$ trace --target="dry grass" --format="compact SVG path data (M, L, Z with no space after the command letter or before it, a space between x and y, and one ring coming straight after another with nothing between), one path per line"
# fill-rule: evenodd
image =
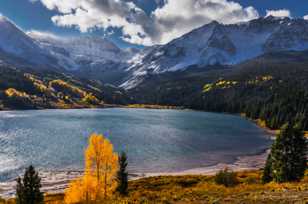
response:
M242 172L237 174L240 184L234 187L229 188L215 184L213 177L207 176L166 176L146 178L129 182L129 194L127 197L123 198L116 196L111 201L107 201L103 203L119 203L128 204L133 203L166 204L170 203L179 204L183 204L190 203L194 204L217 203L229 203L248 204L259 203L263 204L272 203L296 203L300 204L304 203L308 203L308 173L306 176L301 182L295 183L283 183L285 184L270 183L263 186L260 182L260 172L256 171L250 172ZM63 204L63 195L60 194L56 195L47 195L45 203L48 204Z
M158 177L139 180L130 183L130 194L127 200L133 203L142 203L142 201L146 201L148 203L194 203L198 204L205 203L304 203L308 202L308 176L301 183L289 183L281 184L271 183L263 186L260 182L260 172L244 172L237 175L241 183L233 188L229 188L215 184L212 177L200 176L165 177Z
M131 104L124 107L129 108L137 108L152 109L181 109L181 107L171 106L158 105L142 104Z

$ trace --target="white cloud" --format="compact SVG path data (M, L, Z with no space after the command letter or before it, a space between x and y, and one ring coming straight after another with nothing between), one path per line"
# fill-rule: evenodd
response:
M26 32L27 35L34 38L35 39L55 39L53 40L66 39L63 37L61 37L52 33L43 31L35 30L31 30Z
M148 45L159 44L163 44L188 32L195 28L199 27L214 20L227 24L251 20L259 16L258 12L252 7L243 8L239 3L227 0L156 0L160 5L152 14L148 15L131 0L67 0L63 1L55 0L39 0L50 10L55 10L59 13L52 17L52 21L58 26L71 27L75 27L82 32L87 32L96 29L120 28L123 33L122 37L125 41L136 44Z
M282 18L287 17L291 18L291 12L289 10L285 9L282 9L278 10L266 10L266 17L270 16Z
M160 40L161 42L165 43L190 31L195 28L199 27L214 20L226 24L235 23L244 21L248 21L255 18L259 16L258 12L252 7L243 8L240 4L231 1L223 0L169 0L163 7L156 9L153 13L154 18L157 25L161 33Z
M308 20L308 15L304 15L306 16L303 16L303 19Z

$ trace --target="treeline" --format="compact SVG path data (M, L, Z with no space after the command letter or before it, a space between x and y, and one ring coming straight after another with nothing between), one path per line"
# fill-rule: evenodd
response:
M294 122L300 120L305 130L308 130L308 90L297 84L297 81L287 81L279 79L272 79L272 80L260 83L261 84L247 84L246 81L239 83L231 87L221 89L217 88L203 93L200 100L194 103L192 106L203 110L219 112L240 113L244 113L248 118L255 119L260 119L266 123L266 126L272 129L279 129L284 124L288 122Z

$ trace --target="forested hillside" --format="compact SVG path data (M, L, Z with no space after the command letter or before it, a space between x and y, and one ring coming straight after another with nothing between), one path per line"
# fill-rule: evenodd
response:
M305 128L308 129L308 122L307 118L308 110L308 92L307 88L308 82L308 52L280 52L265 55L232 68L226 67L215 66L203 69L196 68L185 71L173 73L168 73L158 76L151 76L142 84L129 92L144 103L153 103L167 105L176 105L196 109L219 112L244 113L248 117L254 119L260 119L264 120L267 126L274 129L278 128L287 121L298 120L304 121Z
M31 109L54 108L76 108L99 107L103 107L107 104L128 104L130 99L123 90L110 86L106 86L97 81L94 81L81 79L68 75L51 71L44 70L44 72L35 71L28 69L24 71L8 65L0 65L0 109Z

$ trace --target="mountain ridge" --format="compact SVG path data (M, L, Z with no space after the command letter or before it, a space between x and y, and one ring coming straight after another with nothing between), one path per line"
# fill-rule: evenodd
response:
M308 21L303 19L278 18L270 16L268 17L263 17L243 23L225 25L214 21L190 32L172 41L165 45L155 47L139 59L138 63L132 64L130 68L133 72L129 80L120 86L127 89L133 88L141 82L144 75L151 73L161 73L171 71L183 70L190 66L195 65L201 67L218 64L234 65L259 56L266 53L280 51L291 50L300 51L308 49Z
M192 67L202 68L217 65L235 65L270 52L289 51L300 51L308 49L308 21L303 19L280 18L268 16L237 24L222 24L215 21L195 29L184 35L164 45L157 45L140 50L128 49L121 49L106 38L88 36L67 38L55 36L51 34L41 34L37 32L31 32L25 33L7 18L1 16L0 27L4 30L0 35L0 60L20 66L56 69L63 72L67 72L82 78L98 80L118 86L127 90L135 88L146 79L148 75L186 70Z
M19 58L24 60L28 62L28 64L37 65L49 66L54 68L54 62L57 60L50 56L46 50L40 48L40 46L34 42L34 40L24 33L20 28L7 18L3 16L0 16L0 26L1 30L0 35L0 51L2 54L7 56L7 58L2 58L2 61L6 61L13 63L9 55L12 55L11 58Z

